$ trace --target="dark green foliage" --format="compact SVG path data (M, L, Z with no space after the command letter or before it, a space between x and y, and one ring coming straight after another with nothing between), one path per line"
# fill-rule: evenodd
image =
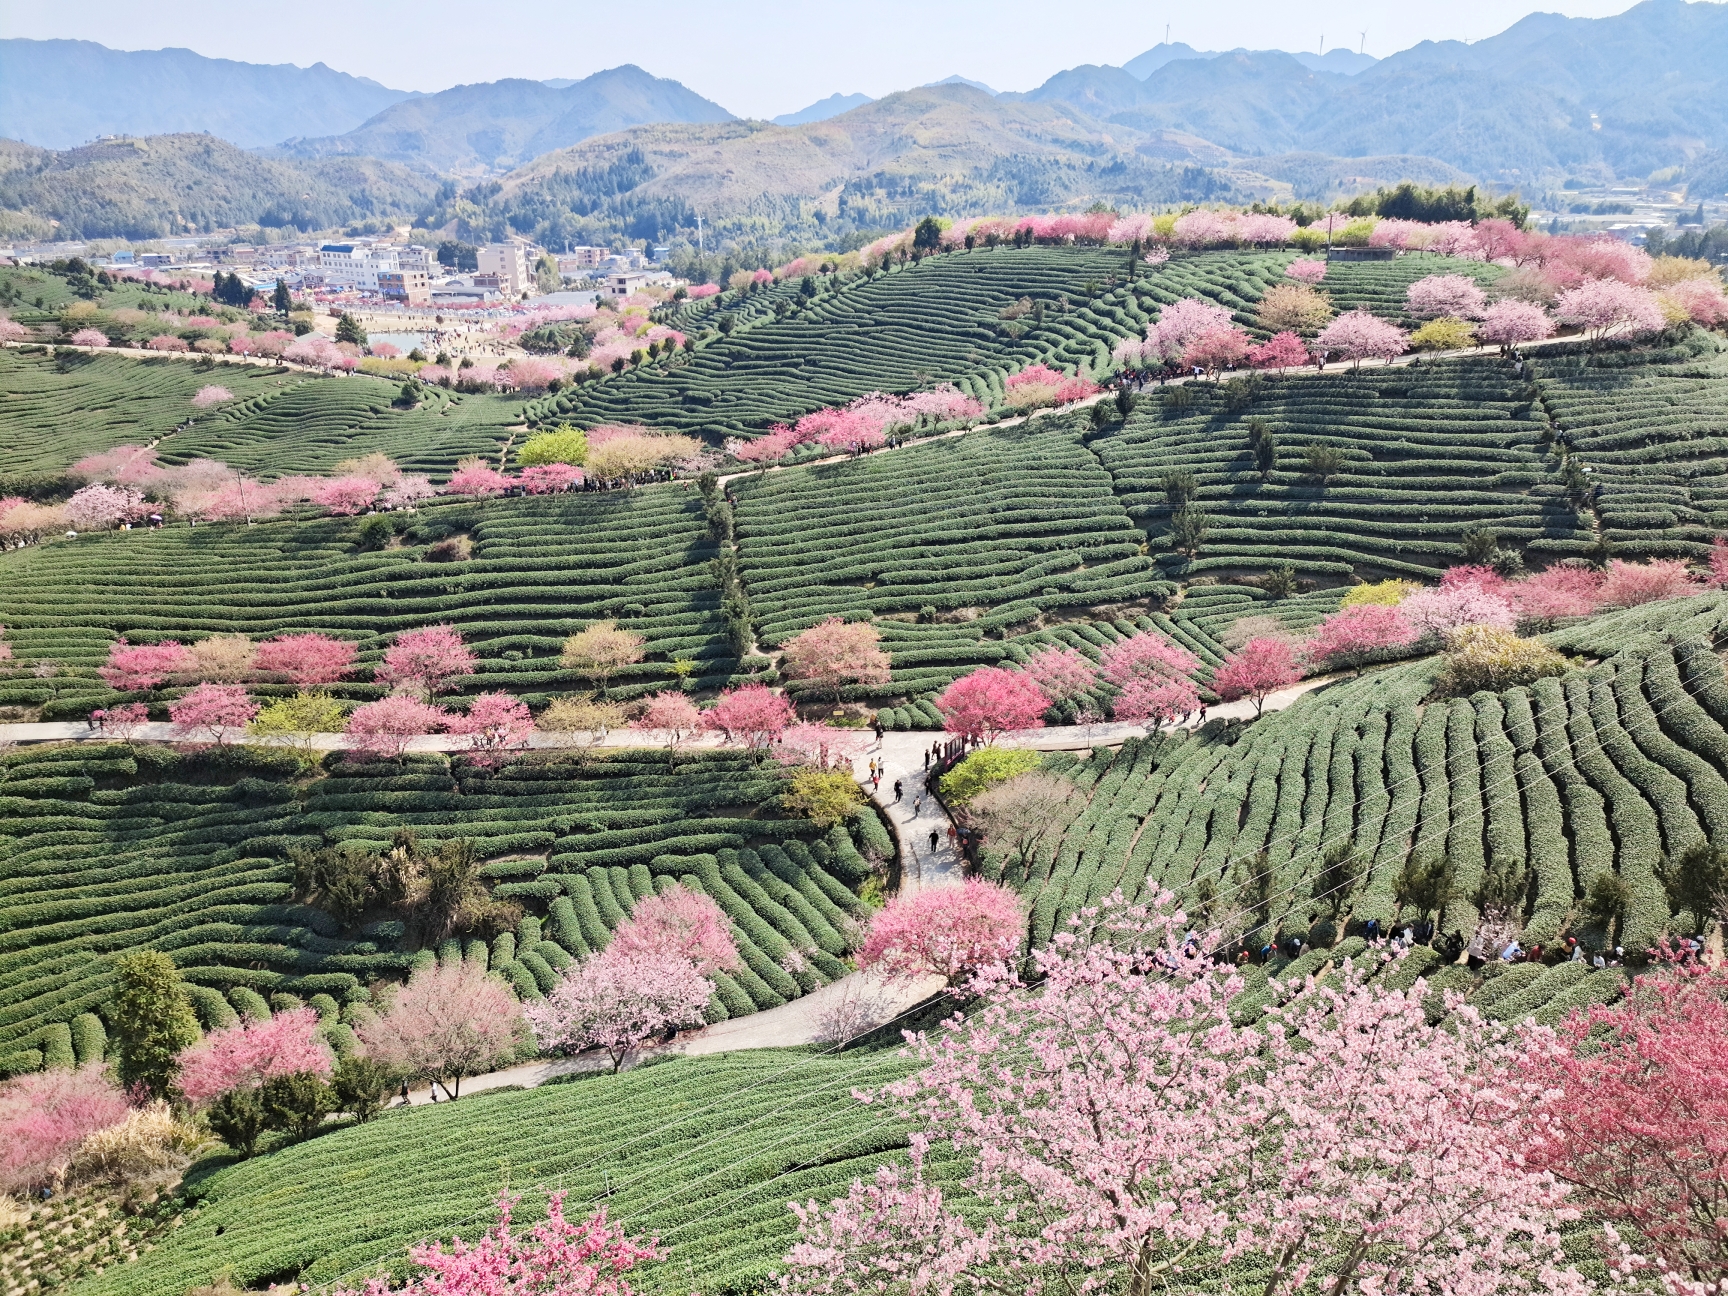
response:
M342 1058L335 1067L330 1084L333 1111L351 1114L360 1124L368 1121L381 1110L398 1078L384 1065L363 1056L354 1055Z
M260 1093L255 1088L238 1088L218 1096L208 1108L206 1119L213 1133L247 1159L255 1155L259 1138L270 1128Z
M304 1138L315 1130L335 1106L335 1097L329 1085L316 1072L305 1071L271 1076L263 1082L259 1095L267 1129L283 1131L296 1138Z
M198 1039L199 1031L177 969L167 956L151 949L118 955L113 961L113 997L109 1012L116 1059L115 1078L124 1087L141 1085L155 1098L166 1098L172 1090L178 1052Z
M351 343L363 346L368 342L365 330L356 317L344 311L338 318L335 336L338 343Z
M1671 910L1689 912L1694 924L1700 928L1728 908L1728 851L1711 842L1699 841L1682 851L1676 860L1664 859L1658 869L1658 875L1667 893Z

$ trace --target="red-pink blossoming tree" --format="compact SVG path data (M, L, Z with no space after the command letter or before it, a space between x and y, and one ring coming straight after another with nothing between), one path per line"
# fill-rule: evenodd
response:
M1587 567L1555 566L1508 585L1505 592L1517 610L1521 620L1536 626L1547 627L1560 619L1585 616L1595 612L1601 604L1602 573Z
M199 1105L235 1088L255 1088L272 1076L308 1072L328 1076L333 1068L329 1050L318 1034L318 1016L310 1007L276 1013L261 1023L248 1021L213 1031L180 1054L178 1087L190 1102Z
M678 957L689 962L702 977L718 971L732 971L740 966L740 959L730 923L713 898L677 884L636 902L627 921L614 930L607 951L632 956Z
M1253 700L1256 716L1261 713L1265 699L1271 693L1290 686L1301 680L1301 671L1296 662L1292 646L1285 640L1272 637L1258 637L1249 640L1214 672L1212 687L1225 702L1246 698Z
M195 670L196 663L190 649L172 639L155 645L132 645L122 638L111 646L106 663L97 668L97 673L110 687L123 692L152 688L174 675L185 674Z
M441 731L451 718L443 709L410 696L398 694L358 706L348 718L343 731L357 749L381 757L400 758L414 738Z
M1410 316L1421 319L1452 317L1467 319L1480 319L1487 308L1487 298L1480 285L1470 276L1459 274L1429 275L1412 283L1406 288L1406 305Z
M128 1110L126 1097L102 1067L98 1065L69 1070L57 1068L21 1075L0 1084L0 1192L15 1193L47 1186L60 1177L80 1143L90 1134L124 1121Z
M1112 645L1101 654L1101 670L1104 678L1118 690L1111 704L1112 714L1121 721L1164 723L1199 708L1199 689L1190 676L1201 667L1197 657L1156 633L1147 630Z
M1614 334L1641 335L1657 332L1666 327L1666 318L1655 295L1647 289L1613 278L1587 279L1576 287L1560 293L1555 306L1555 317L1559 322L1580 327L1593 342Z
M1325 278L1328 265L1323 260L1299 259L1289 264L1285 269L1285 274L1296 281L1312 285L1317 284Z
M472 750L494 753L526 747L536 727L527 704L509 694L495 691L478 695L472 701L467 712L452 715L447 723L448 733L470 736Z
M385 1278L370 1279L362 1290L335 1289L331 1296L632 1296L632 1288L622 1277L641 1261L664 1259L658 1244L633 1238L608 1223L604 1206L579 1224L564 1217L565 1190L551 1194L546 1219L523 1234L511 1229L517 1198L503 1192L497 1199L498 1222L475 1244L465 1244L458 1234L447 1252L441 1242L425 1242L409 1248L410 1260L424 1272L398 1288Z
M458 1097L462 1079L483 1073L515 1055L521 1018L518 1002L508 988L475 964L463 961L418 972L387 1003L383 1012L355 1028L366 1056L402 1074L437 1081L452 1098Z
M1310 357L1307 345L1298 334L1291 331L1283 331L1276 334L1265 343L1250 348L1247 354L1248 363L1258 369L1283 369L1303 366L1309 362Z
M230 731L244 728L258 713L260 707L248 695L244 685L204 682L168 706L169 716L180 736L204 736L217 743L224 743Z
M1338 316L1318 334L1314 345L1317 351L1336 355L1359 366L1362 360L1376 358L1389 361L1406 351L1408 339L1402 330L1364 310L1354 310Z
M1395 607L1380 605L1357 605L1340 610L1325 618L1303 647L1302 652L1308 661L1317 665L1335 664L1371 652L1408 645L1416 641L1420 633Z
M638 1046L671 1030L701 1024L714 986L688 959L678 954L614 950L610 947L569 969L546 999L526 1005L526 1014L542 1049L571 1050L600 1046L610 1055L615 1073Z
M1504 630L1512 630L1518 618L1510 597L1478 584L1466 583L1418 590L1410 594L1397 605L1396 611L1420 633L1431 633L1446 639L1467 626L1487 626Z
M788 678L802 681L815 691L829 694L838 702L841 689L849 685L877 685L889 683L890 659L879 647L880 632L866 622L844 623L837 617L830 617L798 634L785 643L780 667Z
M701 714L691 700L683 692L667 690L654 695L649 699L643 712L630 723L630 728L658 733L666 745L670 759L675 757L677 749L696 735L702 727Z
M1555 326L1543 307L1536 303L1510 298L1489 305L1482 315L1478 335L1482 342L1506 348L1523 343L1544 339L1552 335Z
M723 733L729 741L740 742L752 750L765 750L778 740L795 718L792 706L786 697L758 684L742 686L722 692L713 707L701 713L701 723L706 728Z
M448 480L444 489L445 493L483 497L501 494L510 485L510 479L496 470L482 463L461 466Z
M1022 668L1050 703L1057 704L1077 698L1096 686L1098 675L1098 668L1076 649L1052 647L1043 648L1032 654Z
M456 678L473 674L476 663L474 655L462 642L459 632L449 625L437 625L401 633L384 654L381 664L375 669L374 678L381 683L418 687L433 694L446 690Z
M259 645L252 665L259 671L284 676L290 682L301 687L314 687L336 683L352 671L357 653L357 645L325 634L311 632L278 636Z
M378 498L381 488L377 481L363 476L351 475L321 481L312 492L311 502L337 516L354 515L370 509Z
M1699 589L1684 561L1654 559L1644 563L1628 563L1617 559L1610 561L1608 571L1600 590L1600 602L1607 607L1630 607L1665 599L1697 593Z
M894 979L936 975L957 988L983 969L1005 964L1017 954L1025 932L1025 920L1016 894L1009 888L982 879L970 879L959 885L930 886L895 897L874 916L857 956L858 965Z
M945 730L972 741L993 742L1001 733L1043 727L1043 712L1049 707L1049 700L1032 677L1024 672L997 667L981 667L954 681L934 701L935 708L942 717Z

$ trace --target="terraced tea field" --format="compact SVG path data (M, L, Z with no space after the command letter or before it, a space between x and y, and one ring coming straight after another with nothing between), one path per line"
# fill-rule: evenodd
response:
M1598 507L1605 537L1623 556L1703 556L1712 538L1728 527L1728 352L1707 336L1696 335L1683 344L1660 352L1611 350L1598 354L1538 355L1531 361L1544 408L1599 487Z
M0 890L0 1067L20 1069L50 1023L67 1021L108 998L112 953L144 947L166 950L197 985L353 996L365 980L405 973L417 957L412 933L396 918L346 933L327 913L294 901L289 850L340 841L387 850L397 829L412 828L429 847L452 837L472 842L496 893L545 916L544 937L524 931L492 941L490 963L528 998L552 987L557 969L603 945L637 900L679 878L714 897L738 926L744 969L716 976L720 1018L778 1005L840 974L865 865L842 829L820 838L806 821L771 817L784 775L741 754L699 754L672 769L657 751L586 760L554 756L521 759L495 772L440 756L369 765L331 760L328 773L305 782L287 753L250 749L202 755L118 744L24 750L0 759L0 802L6 822ZM782 967L790 949L813 951L795 975ZM466 957L488 958L487 942L469 942Z
M1129 260L1124 250L1007 247L938 256L872 278L853 280L785 319L765 320L705 346L680 368L657 365L535 406L535 417L567 416L584 425L613 421L642 422L715 438L763 431L769 425L876 390L903 391L950 381L988 404L1001 400L1003 376L1034 361L1102 369L1116 340L1143 329L1158 305L1198 291L1249 315L1264 288L1279 278L1289 256L1208 252L1141 269L1131 287L1125 283ZM1028 311L1006 321L1001 313L1025 298Z
M1406 308L1405 292L1409 285L1419 279L1436 274L1468 276L1486 287L1506 272L1500 267L1482 262L1415 252L1384 262L1355 262L1335 260L1328 263L1327 274L1320 286L1330 298L1334 309L1340 312L1363 309L1395 322L1408 331L1424 322L1409 315Z
M422 507L399 548L363 551L358 517L93 534L8 554L0 617L21 661L59 663L52 678L16 673L0 681L0 706L45 706L45 715L81 716L111 694L94 673L114 639L127 634L136 642L242 631L257 637L288 629L318 629L360 642L363 664L375 663L390 634L438 622L457 626L482 660L478 674L459 682L469 692L501 688L535 698L592 687L557 665L563 638L597 618L614 618L646 637L649 660L619 672L613 690L627 698L673 681L673 657L688 655L708 687L723 683L734 672L708 564L713 555L693 488L672 488ZM472 556L447 563L428 559L434 542L470 537ZM363 685L346 690L358 698L379 690Z
M1235 735L1193 736L1138 742L1079 764L1069 773L1090 792L1087 810L1026 872L1007 875L1033 899L1031 938L1041 941L1073 911L1120 888L1130 896L1164 886L1212 921L1261 940L1398 916L1397 881L1407 862L1448 862L1454 897L1445 907L1441 930L1474 931L1485 883L1519 907L1527 942L1551 943L1578 918L1577 903L1600 874L1611 871L1629 887L1623 929L1612 934L1630 950L1649 947L1674 919L1655 872L1659 862L1728 827L1728 682L1712 646L1728 621L1728 596L1715 595L1621 612L1550 638L1563 650L1603 659L1599 665L1524 688L1423 705L1439 667L1433 661L1396 667L1321 691ZM1346 846L1360 865L1356 875L1322 886L1323 857ZM1543 981L1563 1008L1594 992L1561 978ZM1516 1011L1531 1011L1548 1001L1519 998Z
M1264 380L1233 402L1228 387L1190 387L1188 397L1152 392L1120 430L1090 442L1130 515L1150 529L1164 569L1186 575L1291 565L1304 575L1322 577L1403 575L1432 580L1461 558L1463 534L1480 529L1544 562L1582 554L1595 542L1589 522L1573 513L1557 460L1542 442L1547 422L1528 387L1498 358L1470 357L1389 370L1338 371ZM1169 550L1173 504L1162 482L1172 472L1192 473L1198 488L1192 503L1210 520L1196 559L1189 562ZM1342 458L1335 474L1321 481L1306 458L1315 447L1329 447ZM1275 460L1264 474L1256 463L1253 436L1261 429L1274 438Z
M0 349L0 476L59 473L81 458L122 444L150 442L168 434L198 413L189 402L201 386L221 382L245 401L265 400L307 383L306 377L254 366L231 365L207 370L185 360L141 360L112 355L76 354L57 359L46 352Z

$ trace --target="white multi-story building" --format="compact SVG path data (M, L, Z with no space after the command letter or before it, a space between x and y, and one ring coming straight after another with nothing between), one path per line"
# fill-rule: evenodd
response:
M486 245L477 250L477 274L488 276L495 276L499 290L513 296L533 290L535 283L530 267L527 250L522 243L507 242Z
M670 286L675 280L671 272L642 270L608 274L603 292L607 295L617 299L623 299L646 286Z
M318 264L327 284L372 292L381 291L380 276L390 275L393 286L400 288L403 274L429 278L434 268L433 254L422 245L401 246L358 242L321 245L318 255Z

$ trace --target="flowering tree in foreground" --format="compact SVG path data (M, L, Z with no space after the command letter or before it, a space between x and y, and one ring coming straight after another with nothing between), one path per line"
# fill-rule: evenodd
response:
M1455 317L1461 319L1480 319L1487 308L1486 296L1479 284L1471 277L1461 274L1429 275L1412 283L1406 288L1406 302L1409 313L1415 318L1430 319L1441 317Z
M449 625L438 625L402 633L385 652L373 675L378 682L396 685L409 684L435 694L448 688L454 678L474 673L475 659L471 651L464 646L459 633Z
M1253 702L1258 716L1261 712L1266 695L1287 687L1301 680L1301 672L1295 660L1291 645L1283 639L1264 637L1249 640L1214 673L1211 687L1227 702L1249 697Z
M1119 690L1110 707L1118 720L1163 723L1199 708L1199 692L1190 675L1201 666L1197 657L1156 633L1148 630L1121 641L1104 650L1101 659L1102 675Z
M18 1076L0 1085L0 1192L19 1192L49 1184L62 1172L85 1136L124 1120L128 1109L125 1095L101 1066L89 1066L76 1070L54 1069Z
M381 488L378 482L363 476L352 475L323 480L312 490L311 501L336 516L354 515L370 509L378 498Z
M1312 285L1320 282L1326 277L1327 265L1324 261L1303 259L1291 262L1285 269L1285 275L1299 282Z
M482 463L476 462L471 464L459 464L457 471L449 478L444 488L445 493L469 495L484 497L500 494L509 486L509 480L505 475Z
M301 1008L275 1014L260 1023L247 1021L214 1031L179 1055L179 1088L189 1101L200 1104L232 1089L257 1087L272 1076L308 1072L328 1076L333 1068L329 1051L317 1033L318 1017L311 1008Z
M68 522L76 529L82 531L109 530L123 522L133 521L148 512L143 497L139 492L123 487L92 483L75 492L64 506Z
M716 902L708 896L675 884L664 891L636 902L629 919L614 931L607 950L622 955L670 956L685 959L703 976L738 968L740 959L730 925Z
M1558 1030L1558 1039L1537 1036L1531 1070L1548 1090L1527 1124L1530 1162L1579 1187L1591 1204L1611 1221L1634 1226L1665 1272L1670 1292L1705 1292L1728 1271L1728 1085L1728 973L1683 965L1638 978L1631 994L1616 1004L1574 1011Z
M110 345L110 339L99 330L94 328L85 328L75 331L68 340L71 345L82 347L106 347Z
M1396 607L1381 605L1358 605L1342 609L1324 619L1303 647L1303 654L1310 662L1323 665L1372 651L1412 644L1420 634Z
M301 687L312 687L333 684L352 671L357 651L355 644L318 633L302 633L281 636L260 644L253 659L254 669L284 675L289 682Z
M1046 647L1032 654L1023 667L1023 671L1035 684L1050 703L1056 704L1076 698L1091 690L1097 682L1097 667L1077 650L1069 648Z
M199 685L185 696L169 704L168 710L171 721L183 736L203 734L219 744L225 742L227 730L242 729L258 714L259 706L249 698L244 685L207 683Z
M476 750L494 753L527 746L535 726L527 704L507 693L491 692L476 696L466 713L452 716L447 725L448 732L471 736L471 747Z
M1476 584L1464 583L1448 587L1420 589L1397 604L1397 611L1419 632L1435 634L1445 638L1466 626L1483 625L1505 630L1514 629L1517 618L1512 602L1505 595Z
M1262 369L1299 367L1309 362L1310 357L1307 345L1297 333L1284 331L1276 334L1265 343L1250 348L1247 354L1248 363L1256 368Z
M347 720L343 733L355 741L358 749L381 757L400 758L413 738L440 731L451 718L443 709L405 695L393 695L358 707Z
M1239 1260L1265 1275L1264 1296L1292 1296L1318 1279L1328 1291L1468 1291L1482 1295L1539 1281L1552 1292L1584 1292L1585 1282L1553 1261L1565 1192L1550 1175L1525 1169L1505 1138L1505 1122L1531 1094L1512 1050L1468 1008L1457 1007L1448 1030L1427 1024L1422 1005L1427 990L1393 991L1347 965L1324 984L1297 985L1268 1028L1235 1024L1228 1009L1242 982L1182 942L1187 920L1163 895L1152 910L1113 903L1077 915L1071 928L1032 956L1037 974L1022 986L1005 967L978 978L985 1004L949 1029L914 1041L925 1069L879 1093L920 1125L910 1170L888 1167L828 1207L795 1204L803 1239L788 1256L790 1292L883 1291L915 1274L917 1290L944 1296L1000 1283L1009 1291L1065 1287L1075 1273L1131 1296L1219 1283ZM949 1138L969 1169L964 1188L986 1208L962 1215L922 1173L923 1152L935 1138Z
M857 957L859 966L892 977L940 976L955 988L982 969L1004 964L1018 951L1026 927L1017 896L1007 886L971 878L959 886L933 886L896 897L875 915Z
M614 951L611 947L568 970L547 999L527 1005L527 1015L541 1048L573 1050L596 1046L607 1050L616 1073L637 1046L670 1030L700 1024L715 986L688 959L677 953Z
M1600 606L1603 574L1589 568L1557 565L1506 586L1506 593L1517 610L1521 620L1539 626L1550 626L1559 619L1589 615Z
M502 1193L497 1200L498 1221L476 1244L466 1244L456 1235L448 1252L440 1242L421 1243L409 1249L413 1263L428 1273L410 1279L405 1287L395 1288L384 1278L371 1279L361 1291L339 1288L331 1296L631 1296L632 1288L622 1277L639 1262L665 1258L656 1244L628 1237L621 1228L609 1226L604 1206L581 1224L566 1220L563 1209L564 1190L551 1194L546 1219L522 1235L511 1231L516 1198Z
M837 617L831 617L795 636L784 645L781 667L787 677L805 682L815 691L829 694L838 703L841 688L851 684L873 685L888 683L890 659L878 646L880 636L876 628L864 622L844 623Z
M981 667L954 681L934 701L935 708L942 716L945 730L971 740L991 742L1001 733L1043 727L1043 714L1050 701L1026 672L996 667Z
M697 734L702 726L702 717L693 702L682 692L668 690L654 695L649 700L643 713L630 723L630 727L639 730L659 732L666 741L669 759L675 756L677 749Z
M111 646L106 663L97 668L97 673L110 687L123 692L152 688L173 675L190 672L195 668L195 660L190 650L173 639L156 645L132 645L122 638Z
M730 741L741 742L752 750L765 750L778 740L795 717L791 703L783 696L760 684L743 686L722 692L712 708L701 713L701 723L706 728L723 732Z
M355 1029L367 1056L399 1073L438 1081L451 1097L458 1097L461 1079L484 1072L514 1056L520 1015L518 1003L508 988L476 965L465 961L422 971L398 990L384 1012Z
M1378 358L1388 361L1404 353L1408 340L1402 330L1364 310L1355 310L1339 316L1317 335L1315 346L1317 350L1337 355L1359 366L1363 359Z

